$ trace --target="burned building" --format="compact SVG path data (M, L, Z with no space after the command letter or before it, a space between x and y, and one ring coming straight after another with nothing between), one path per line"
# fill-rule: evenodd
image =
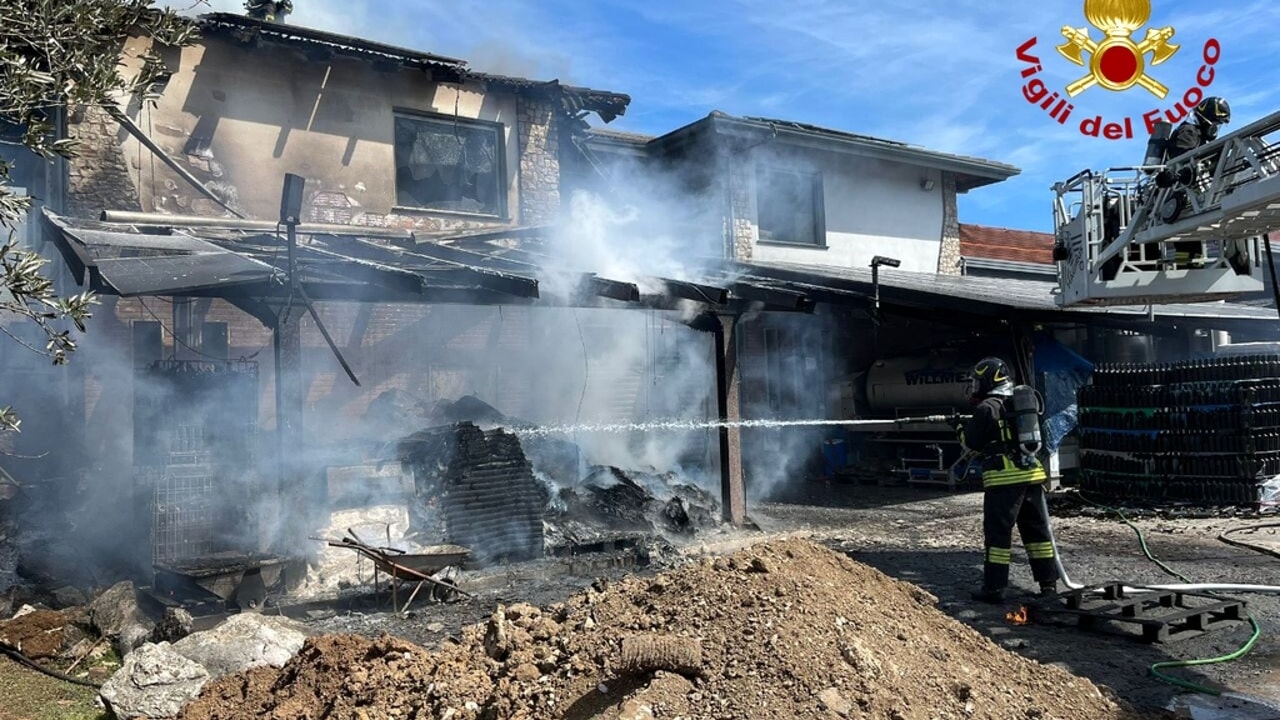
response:
M472 71L463 60L232 14L200 17L202 38L189 48L159 48L170 72L148 102L129 107L76 110L65 124L85 152L68 165L38 224L61 256L62 283L92 289L102 297L85 347L72 365L63 401L43 409L63 418L83 472L101 479L169 478L143 487L155 509L164 490L204 476L161 461L159 470L135 450L150 421L138 402L166 366L211 364L223 386L212 426L256 429L253 453L219 441L222 468L251 457L259 479L242 545L296 550L333 499L325 468L358 468L342 502L374 501L377 473L358 470L380 446L439 423L424 408L473 395L534 426L555 426L596 462L562 466L562 482L610 478L598 468L627 464L628 478L676 473L720 489L720 510L736 524L746 520L745 495L800 476L836 432L784 426L788 420L844 419L903 410L867 384L869 369L894 357L928 354L927 367L949 369L968 354L1017 348L1038 327L1078 329L1103 324L1132 333L1145 316L1057 309L1044 283L986 285L958 275L961 239L954 197L1016 174L1010 165L786 121L717 114L657 138L584 130L589 115L608 122L626 110L626 95ZM520 556L534 551L532 511L520 506L518 540L479 554ZM1221 311L1170 307L1155 313L1201 329L1221 325ZM234 367L255 368L256 403L240 396ZM212 548L195 532L172 541L200 553ZM166 514L147 513L152 555ZM1227 325L1256 325L1261 314L1225 314ZM445 540L485 543L488 539L447 529ZM407 399L396 412L381 412L379 398ZM781 427L741 428L746 418L778 421ZM508 448L471 439L500 460ZM520 460L503 468L528 486ZM480 504L479 511L499 516L511 509Z

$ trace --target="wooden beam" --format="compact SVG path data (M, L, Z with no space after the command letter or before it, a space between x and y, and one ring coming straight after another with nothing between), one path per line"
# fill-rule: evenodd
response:
M713 331L716 345L716 384L719 421L724 423L741 421L740 378L736 345L738 315L720 315L720 326ZM739 427L720 427L719 434L722 513L724 520L737 527L745 526L746 520L745 482L742 458L741 431Z

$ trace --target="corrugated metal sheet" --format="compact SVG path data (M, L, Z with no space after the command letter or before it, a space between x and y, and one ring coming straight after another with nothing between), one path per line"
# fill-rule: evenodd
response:
M1053 282L939 275L880 269L881 301L927 308L955 307L959 310L992 314L1010 311L1028 313L1064 321L1083 320L1103 314L1131 317L1148 315L1147 306L1059 308L1054 295L1058 284ZM838 268L785 263L753 261L738 263L750 276L767 279L792 274L804 276L806 282L820 285L827 279L859 284L866 293L872 290L870 268ZM1152 311L1156 317L1215 319L1276 322L1275 312L1251 306L1221 302L1155 305Z
M962 254L962 266L966 272L973 270L985 270L1024 275L1055 276L1057 271L1055 265L1038 263L968 256Z
M241 255L228 252L182 255L105 259L98 260L96 265L104 281L113 287L121 296L148 295L161 295L173 292L189 292L195 290L268 281L275 271L271 266Z
M197 253L204 252L223 252L220 248L213 244L185 234L158 235L79 228L75 232L76 237L87 247L116 248L131 250L155 250L159 251Z

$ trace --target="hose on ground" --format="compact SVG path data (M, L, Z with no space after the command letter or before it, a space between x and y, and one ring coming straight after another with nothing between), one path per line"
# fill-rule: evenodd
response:
M1045 492L1038 493L1040 510L1045 524L1048 529L1049 539L1054 552L1054 560L1060 579L1067 588L1073 590L1083 589L1084 585L1072 582L1062 561L1062 557L1053 530L1048 509Z
M22 665L59 680L86 687L100 689L101 685L90 681L72 677L54 670L49 669L37 663L16 648L4 642L0 642L0 652Z
M1260 529L1280 527L1280 522L1268 522L1252 525L1240 526L1223 530L1218 537L1220 541L1229 545L1280 558L1280 551L1239 540L1227 537L1238 532L1255 531Z
M1215 696L1221 695L1221 691L1167 674L1161 670L1200 666L1234 661L1246 655L1254 646L1260 637L1261 627L1252 613L1245 613L1253 631L1248 640L1235 651L1221 656L1186 660L1176 660L1157 662L1150 666L1149 671L1157 679L1172 685L1204 694ZM1118 516L1124 524L1131 528L1136 534L1144 555L1166 573L1184 582L1186 585L1146 586L1147 588L1172 590L1193 588L1202 588L1208 591L1225 587L1256 587L1266 589L1261 591L1280 593L1280 587L1268 586L1249 586L1206 583L1196 584L1154 556L1150 550L1144 532L1119 510L1091 501L1080 495L1081 500ZM1057 556L1057 549L1055 544L1055 556Z

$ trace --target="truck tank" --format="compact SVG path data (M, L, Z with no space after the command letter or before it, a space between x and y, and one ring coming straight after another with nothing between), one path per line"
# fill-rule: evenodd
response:
M961 359L954 355L935 355L888 358L876 361L867 371L865 388L869 410L877 414L898 414L899 409L928 408L967 408L969 404L968 393L968 372L976 360Z

